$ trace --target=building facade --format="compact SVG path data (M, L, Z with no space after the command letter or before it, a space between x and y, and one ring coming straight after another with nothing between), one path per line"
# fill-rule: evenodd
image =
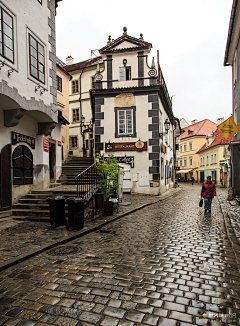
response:
M239 42L240 28L240 2L237 0L233 0L233 2L228 33L228 35L225 53L224 64L226 66L232 66L232 110L233 118L236 124L240 127L240 46ZM240 196L240 149L239 151L240 143L240 132L233 135L233 140L231 143L231 149L232 171L232 182L233 192L235 196Z
M200 182L204 182L208 176L211 176L212 180L218 185L229 188L230 184L230 154L229 145L233 138L233 136L228 137L230 138L225 139L222 135L218 129L213 133L206 136L206 142L203 146L198 152L199 156L199 178Z
M63 162L68 158L69 148L69 125L70 123L68 122L69 118L69 82L71 81L72 77L71 75L67 73L64 69L65 65L58 57L57 59L56 71L57 77L57 102L59 118L61 121L62 126L61 127L61 156Z
M45 1L37 0L24 0L20 1L14 0L2 0L0 4L0 40L0 98L0 153L1 157L0 174L0 209L9 209L13 203L32 189L47 188L51 179L57 179L61 172L61 147L58 142L61 138L61 125L58 121L56 78L55 20L56 5L58 1L54 0Z
M177 177L178 181L189 181L194 176L195 182L199 181L199 157L198 152L202 147L205 143L206 139L206 135L211 133L215 130L217 125L213 122L207 119L198 122L192 121L192 124L182 129L183 131L180 137L180 158L179 155L176 163Z
M94 79L94 88L91 92L92 106L94 112L95 128L95 151L105 157L113 153L125 170L124 180L127 186L123 186L124 191L129 191L157 195L172 186L174 177L174 137L175 121L172 110L172 102L169 96L159 63L156 68L154 60L148 65L148 56L153 45L143 40L142 33L139 39L128 35L125 27L122 35L113 41L110 36L106 45L99 50L104 63L103 68L98 69Z
M69 130L69 152L70 156L81 156L94 157L93 119L93 115L90 100L90 96L89 91L92 87L94 75L95 75L99 63L101 66L102 58L98 57L74 64L73 59L70 55L66 61L65 70L73 77L69 83L69 123L70 121Z

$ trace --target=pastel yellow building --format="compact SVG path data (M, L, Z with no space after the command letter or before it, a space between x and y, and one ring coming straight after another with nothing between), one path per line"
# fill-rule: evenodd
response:
M62 158L62 162L66 160L68 156L69 146L69 110L69 82L72 78L70 74L69 74L64 70L64 66L66 66L58 57L57 59L56 71L57 77L56 75L57 83L57 98L58 114L59 118L57 118L61 120L61 148L62 152L61 154Z
M176 162L176 172L178 181L189 181L193 176L196 183L199 181L199 176L198 172L199 168L199 157L198 152L206 142L206 135L211 133L216 129L217 125L213 122L207 119L204 120L194 123L182 129L184 131L180 137L180 155Z

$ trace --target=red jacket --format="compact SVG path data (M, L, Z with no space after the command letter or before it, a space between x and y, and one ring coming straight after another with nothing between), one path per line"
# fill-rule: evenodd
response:
M209 182L205 181L202 186L201 195L203 198L207 198L210 199L214 197L215 195L216 197L216 188L214 182L211 181L210 183L210 187L208 190L208 183Z

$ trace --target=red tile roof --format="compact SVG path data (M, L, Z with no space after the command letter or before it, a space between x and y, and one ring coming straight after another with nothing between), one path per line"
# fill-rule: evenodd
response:
M207 147L206 142L197 153L199 153L205 150L215 146L218 145L224 145L229 144L232 140L233 142L233 135L229 137L226 140L221 133L217 128L215 132L214 131L214 136L216 136L216 137L212 143L208 146Z
M180 138L182 140L186 138L198 135L200 135L204 136L208 134L212 134L213 131L216 130L217 125L213 122L208 119L205 119L196 123L183 128L184 131Z
M68 72L80 69L87 67L88 67L94 64L100 63L102 62L102 58L103 57L99 56L92 59L89 59L81 62L70 65L67 65L63 68Z

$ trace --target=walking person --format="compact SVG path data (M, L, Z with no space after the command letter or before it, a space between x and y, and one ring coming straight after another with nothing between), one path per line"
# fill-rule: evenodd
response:
M201 191L201 197L205 198L204 199L204 205L205 213L207 213L207 210L210 214L211 212L212 199L217 195L216 194L216 188L214 182L211 181L211 176L208 176L206 181L203 183Z
M194 183L195 180L193 176L191 178L192 185L193 187Z

